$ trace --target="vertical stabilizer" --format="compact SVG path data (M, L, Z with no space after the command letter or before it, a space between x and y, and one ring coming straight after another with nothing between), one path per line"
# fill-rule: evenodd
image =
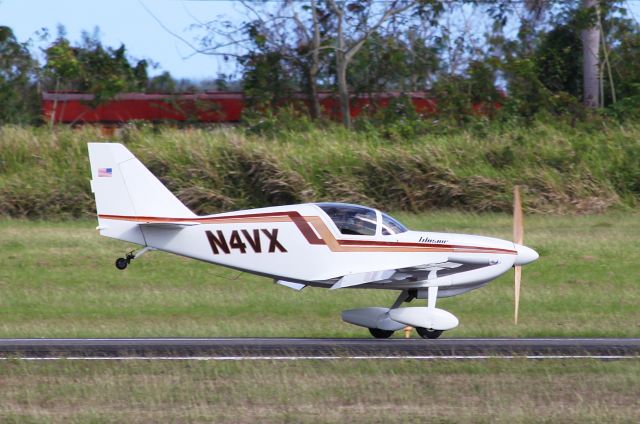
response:
M121 218L159 217L170 218L191 218L196 216L178 199L123 145L118 143L89 143L88 146L92 177L91 185L95 198L100 230L102 235L129 241L140 244L146 244L137 223L125 220Z

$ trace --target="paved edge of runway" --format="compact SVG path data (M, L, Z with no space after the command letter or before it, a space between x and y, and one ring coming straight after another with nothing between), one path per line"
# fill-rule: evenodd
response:
M278 359L336 359L340 358L369 359L411 358L420 359L484 359L492 357L513 358L517 357L540 358L583 358L590 357L608 359L631 357L640 357L640 338L616 338L569 339L563 338L527 339L508 339L444 338L435 340L409 339L340 339L282 338L141 338L137 339L0 339L0 358L53 359L57 358L98 359L102 358L141 359L199 359L203 360Z

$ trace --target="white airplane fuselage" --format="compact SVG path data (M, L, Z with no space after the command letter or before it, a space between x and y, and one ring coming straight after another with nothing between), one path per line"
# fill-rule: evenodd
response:
M433 274L431 278L420 281L385 281L364 286L370 288L400 290L433 286L441 287L440 297L464 292L480 286L509 270L515 263L519 249L512 242L494 238L460 234L413 231L406 231L399 234L383 235L378 224L375 235L342 235L330 218L315 204L296 205L272 207L189 218L100 215L100 227L106 229L121 227L127 230L131 228L128 224L141 224L128 236L130 241L156 249L220 265L279 280L319 287L330 287L335 283L335 279L347 275L406 268L421 264L447 263L456 259L471 264L492 265L448 275L446 271ZM106 235L125 240L127 234L105 230ZM381 212L375 211L379 224Z

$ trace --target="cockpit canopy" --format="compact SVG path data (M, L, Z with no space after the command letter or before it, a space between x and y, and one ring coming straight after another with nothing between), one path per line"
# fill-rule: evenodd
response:
M377 212L381 214L381 229L380 233L383 235L392 235L402 233L407 231L406 227L396 220L388 215L366 207L355 205L339 203L318 203L317 206L321 208L332 220L341 233L347 235L375 236L377 232L378 220Z
M382 221L381 226L381 231L382 235L388 235L399 234L408 231L406 227L398 221L392 217L386 214L381 212Z

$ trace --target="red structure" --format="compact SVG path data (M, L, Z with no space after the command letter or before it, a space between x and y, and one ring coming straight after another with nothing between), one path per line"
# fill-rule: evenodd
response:
M242 92L213 92L193 94L158 94L126 93L118 95L113 99L94 108L91 103L94 98L92 94L61 92L44 92L42 99L42 113L47 122L70 124L94 123L99 124L118 124L138 120L157 122L169 121L180 122L194 122L210 123L237 122L241 120L246 101ZM403 95L409 97L418 113L428 115L437 112L436 101L424 92L397 93L397 92L354 96L351 100L351 114L353 118L366 111L372 111L387 107L393 99ZM332 93L319 93L319 100L324 114L335 119L339 119L339 99ZM303 94L296 94L293 99L303 106L305 102ZM474 112L483 113L483 105L473 105ZM499 103L493 106L499 108Z
M94 97L90 94L78 93L44 92L42 100L42 110L45 119L49 122L72 124L91 123L113 124L139 120L158 122L164 121L195 122L236 122L240 120L244 104L243 93L229 92L172 95L168 94L153 94L131 93L119 94L113 99L94 108L90 105Z

